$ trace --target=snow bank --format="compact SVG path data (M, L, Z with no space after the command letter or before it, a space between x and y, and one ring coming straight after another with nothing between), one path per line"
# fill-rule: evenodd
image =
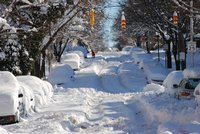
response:
M200 123L198 122L193 122L185 125L181 125L174 122L168 122L166 123L165 123L161 125L158 126L157 134L199 134L200 132Z
M0 126L0 134L12 134L9 132L5 129Z

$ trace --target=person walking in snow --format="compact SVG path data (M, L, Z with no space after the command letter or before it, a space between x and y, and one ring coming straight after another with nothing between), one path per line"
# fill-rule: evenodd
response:
M93 49L91 50L92 56L94 59L95 57L95 53Z

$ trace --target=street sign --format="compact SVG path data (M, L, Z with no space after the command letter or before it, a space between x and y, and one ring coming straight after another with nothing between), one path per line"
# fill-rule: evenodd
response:
M193 53L197 52L196 51L196 42L190 41L188 43L188 52Z

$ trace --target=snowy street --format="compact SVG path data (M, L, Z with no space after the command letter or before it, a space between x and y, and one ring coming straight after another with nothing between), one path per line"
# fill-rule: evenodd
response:
M0 134L200 134L200 0L78 0L0 0Z
M37 110L37 112L26 118L21 122L16 124L4 126L2 127L4 128L13 134L37 134L41 133L46 134L69 134L73 133L82 134L91 134L95 133L104 134L146 134L163 133L169 130L176 133L184 131L186 132L190 129L184 129L184 125L189 128L194 127L193 131L199 132L199 124L194 124L193 120L200 121L199 113L194 100L186 100L180 101L166 94L163 94L164 90L161 86L154 84L150 84L146 87L146 80L143 71L139 69L137 65L130 61L130 57L122 53L113 57L113 53L109 56L108 54L94 58L90 58L86 59L85 66L78 71L75 72L74 79L65 84L55 88L54 94L50 103ZM173 124L176 122L181 122L184 124ZM124 62L121 62L120 58L123 58Z

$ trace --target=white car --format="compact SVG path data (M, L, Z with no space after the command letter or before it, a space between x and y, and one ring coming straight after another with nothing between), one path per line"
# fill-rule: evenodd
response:
M122 51L126 52L130 52L130 50L131 50L133 46L126 46L122 48Z
M21 116L25 116L24 117L29 115L31 113L35 111L35 98L30 86L27 85L22 82L18 81L20 85L20 89L19 91L22 95L23 93L23 102L24 106L23 113L22 112Z
M146 75L148 83L154 83L162 85L163 82L169 73L169 70L164 67L161 63L157 62L153 63L152 61L152 65L148 64L144 64L144 68L143 66L144 72Z
M35 76L25 75L21 76L17 76L17 80L23 83L33 92L35 101L35 108L38 108L44 105L46 105L51 98L53 94L53 90L52 86L50 87L49 87L50 85L46 83L48 81L45 81ZM36 109L35 109L36 111L38 110Z
M174 96L176 91L176 89L174 89L174 85L179 85L179 84L183 78L183 72L181 71L173 71L169 73L163 82L163 84L162 84L165 88L165 92L169 94L170 95Z
M81 64L79 55L75 53L63 53L62 57L61 58L61 63L65 64L69 64L67 65L72 66L70 67L74 70L79 70L80 68L80 66Z
M19 84L16 78L11 72L5 71L0 71L0 108L0 125L5 124L7 124L19 122L20 118L20 113L23 112L23 102L22 97L23 99L23 94L20 93L19 88Z
M48 76L48 81L53 85L61 85L68 82L68 81L73 80L74 76L74 71L69 65L65 64L59 64L53 67L52 68L50 71L50 72Z
M200 82L200 78L183 78L179 84L180 85L174 84L175 92L175 96L177 99L184 98L190 99L195 96L194 95L194 94L198 94L198 90L197 90L194 92L195 89Z

